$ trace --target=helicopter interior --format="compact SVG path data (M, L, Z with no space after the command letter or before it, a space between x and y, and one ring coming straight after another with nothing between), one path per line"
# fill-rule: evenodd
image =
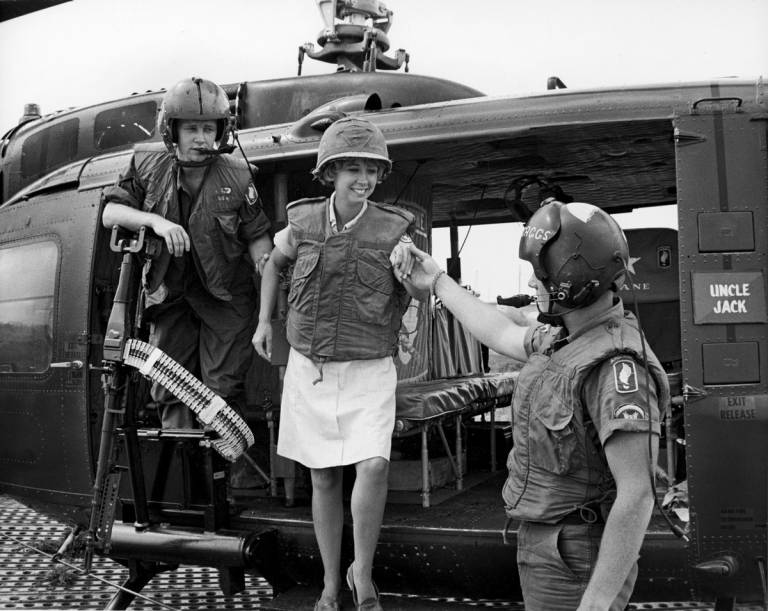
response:
M674 160L668 123L659 122L652 127L613 129L603 126L580 127L567 137L553 129L543 134L521 136L516 149L517 138L435 143L424 145L393 146L394 171L388 182L380 186L374 198L421 209L425 215L420 247L430 248L430 226L517 221L538 205L543 190L556 184L564 195L576 199L605 198L620 212L639 204L652 205L674 201L674 187L661 188L665 175L674 186ZM425 308L416 313L415 327L424 338L409 347L413 356L408 366L401 366L395 446L410 463L400 466L410 474L390 483L395 491L406 480L411 494L396 495L427 507L450 494L435 490L450 485L452 490L462 489L468 461L475 467L479 466L472 452L482 445L482 471L494 472L506 448L509 423L504 408L510 401L515 373L501 372L489 377L487 361L478 342L467 335L453 318L439 307L429 315ZM649 340L654 351L663 343L670 374L680 376L679 335L667 333L657 322L678 308L676 286L670 286L664 295L651 295L641 289L626 292L625 301L637 299L652 336ZM262 164L257 179L268 209L278 208L273 198L278 182L285 180L287 200L322 193L308 172L307 158L278 164ZM279 380L258 362L251 371L249 404L258 412L254 428L268 426L269 436L262 438L269 451L255 457L266 473L274 460L275 431L279 424L279 410L271 410L264 423L264 396L279 400ZM652 273L660 249L667 243L667 254L676 253L674 230L662 230L650 235L640 230L628 233L634 257L649 264L646 271L638 262L638 272ZM617 178L617 166L633 166L630 184ZM468 426L474 436L482 435L481 443L468 450ZM108 313L109 291L96 290L103 295L102 322ZM247 505L268 492L258 491L245 495ZM671 166L669 173L653 173L653 168ZM430 470L443 470L439 478L430 477ZM675 266L661 272L677 276ZM277 484L266 478L274 494ZM104 285L114 285L114 279L105 279ZM548 181L530 178L547 176Z

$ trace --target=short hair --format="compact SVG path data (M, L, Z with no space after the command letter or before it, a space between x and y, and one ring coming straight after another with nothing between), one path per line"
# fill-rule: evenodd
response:
M336 173L345 163L364 161L375 164L378 171L378 181L381 182L384 175L388 169L387 164L382 160L351 156L332 160L325 165L317 176L317 180L324 186L332 186L335 178Z

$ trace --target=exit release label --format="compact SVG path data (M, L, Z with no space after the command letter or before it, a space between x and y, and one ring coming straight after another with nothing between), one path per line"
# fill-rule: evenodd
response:
M702 324L758 323L767 321L766 310L766 297L764 277L762 271L747 271L737 272L692 273L693 290L694 323Z

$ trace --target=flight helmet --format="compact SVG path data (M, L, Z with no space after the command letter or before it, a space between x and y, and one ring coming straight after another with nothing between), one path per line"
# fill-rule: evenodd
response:
M229 100L225 92L217 83L201 78L194 77L181 80L170 88L163 97L157 121L158 129L167 148L171 154L175 152L174 146L178 139L176 121L181 119L196 120L213 120L217 122L217 129L216 140L220 145L226 144L233 129L234 123L230 110Z
M554 302L566 308L575 309L588 306L609 289L617 290L616 281L624 274L629 258L627 242L623 232L614 219L601 209L590 204L577 202L565 204L557 201L546 204L537 210L525 225L520 243L519 256L532 264L534 273L550 294L550 312Z
M382 179L391 171L392 163L389 157L387 145L383 134L377 126L367 120L355 117L346 117L337 120L328 127L321 138L318 148L316 168L312 171L315 178L322 181L323 172L329 163L335 160L347 158L364 158L382 161L386 167Z

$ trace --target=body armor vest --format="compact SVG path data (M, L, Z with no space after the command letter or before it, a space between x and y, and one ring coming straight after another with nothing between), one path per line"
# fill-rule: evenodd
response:
M562 347L548 354L546 350L533 352L519 375L513 398L513 447L507 461L509 475L503 489L503 495L508 515L519 520L554 523L582 505L615 498L615 484L609 470L596 432L582 401L582 385L593 368L611 357L623 354L630 355L642 363L642 347L636 319L618 305L602 316L591 327ZM668 404L670 397L667 377L656 356L647 348L648 369L654 382L660 408Z
M287 337L291 347L315 361L341 361L378 358L392 355L396 349L401 320L409 301L406 291L395 278L389 259L391 251L413 221L413 216L402 209L369 201L367 210L350 229L333 234L328 218L329 202L327 198L302 199L288 205L287 215L297 247L297 257L293 272L288 299Z
M239 212L252 179L246 163L228 155L218 155L206 167L206 173L196 202L189 217L187 230L193 245L193 257L203 284L212 296L223 301L231 301L230 287L238 267L245 260L249 263L248 246L238 235L241 222ZM141 210L157 214L175 223L180 223L180 214L176 176L177 170L173 158L160 143L135 145L133 161L137 177L146 189ZM153 293L163 280L171 255L164 249L162 255L152 262L145 273L147 293ZM105 190L105 200L135 206L132 196L118 186Z

